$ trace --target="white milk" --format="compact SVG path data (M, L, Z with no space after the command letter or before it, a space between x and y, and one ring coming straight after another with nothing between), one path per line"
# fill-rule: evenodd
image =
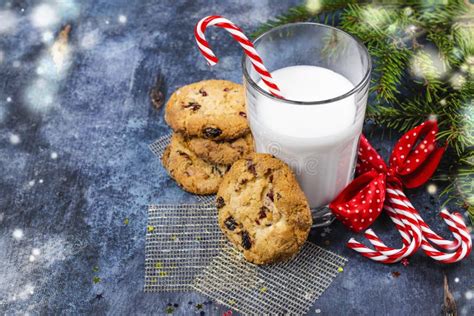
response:
M301 186L305 193L312 208L324 206L331 202L340 191L352 180L355 164L358 141L362 126L364 113L357 113L356 103L353 94L349 97L331 103L312 105L298 105L278 102L267 97L259 97L253 100L256 104L248 107L250 125L255 138L257 151L271 153L288 163L293 169ZM279 87L285 99L297 101L314 101L327 100L345 94L354 88L353 84L343 76L328 69L314 66L291 66L274 71L272 75ZM266 89L263 82L259 82L260 87Z

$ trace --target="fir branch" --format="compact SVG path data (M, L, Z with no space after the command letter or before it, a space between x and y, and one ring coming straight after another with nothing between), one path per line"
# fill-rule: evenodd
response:
M428 30L426 38L438 48L441 60L446 61L445 67L449 65L459 67L463 57L456 53L456 48L454 39L458 37L456 34L458 29L452 28L449 34L445 34L442 29L435 27Z
M311 10L311 6L307 4L298 6L291 8L285 13L260 25L251 35L251 38L255 39L262 34L275 27L278 26L290 23L313 21L323 22L327 24L331 19L331 22L335 22L335 11L343 8L352 3L357 2L353 0L344 1L346 0L323 0L318 2L319 8L315 8L315 10Z
M387 102L396 102L399 89L397 85L400 81L405 70L406 64L412 53L411 51L405 48L397 48L393 43L384 44L379 47L375 48L372 46L369 47L369 51L373 57L375 57L374 67L371 91L375 91L377 100L383 100Z
M434 3L430 1L421 1L414 6L418 13L419 11L418 17L421 22L424 23L425 27L430 28L437 26L446 26L448 27L453 24L458 17L463 14L467 11L467 7L463 0L451 0L446 3L441 2L437 3Z
M373 120L378 125L394 129L400 132L404 132L420 124L434 114L434 108L424 106L420 100L414 99L415 100L410 100L403 103L397 108L378 105L370 107L366 115L368 119Z
M397 11L391 7L386 8L384 7L377 7L369 5L367 6L362 6L358 4L349 4L346 10L341 15L341 20L339 27L346 31L359 37L364 42L369 45L385 40L387 29L397 15Z
M454 40L459 49L458 53L460 53L463 58L474 55L474 25L472 22L469 24L458 24L452 25L455 31L453 34ZM472 18L474 19L474 14Z
M425 94L426 102L431 103L441 94L447 90L441 79L450 67L447 65L439 58L435 52L424 50L417 50L410 63L410 70L415 82L423 86L423 93Z
M460 205L466 209L473 225L474 225L474 194L473 196L474 188L474 151L471 150L462 157L461 157L459 161L458 172L452 176L448 176L449 181L449 185L441 192L441 196L446 196L447 198L443 205L445 205L450 202L454 199L453 194L456 193L461 196L464 202L464 205Z

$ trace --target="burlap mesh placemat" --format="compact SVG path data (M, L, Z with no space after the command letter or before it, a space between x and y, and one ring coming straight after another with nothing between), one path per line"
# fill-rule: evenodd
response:
M163 153L166 147L170 142L172 134L171 133L166 135L165 135L157 139L152 143L148 145L149 149L151 150L154 155L161 159Z
M222 249L207 267L194 278L193 288L197 291L244 314L280 315L284 314L297 315L306 313L315 301L331 283L345 264L347 259L323 249L308 241L295 259L286 262L267 266L257 266L246 262L238 252L229 246Z
M214 206L202 204L184 204L182 205L150 205L148 211L148 220L145 251L145 281L144 290L148 292L169 291L186 291L191 290L191 285L197 272L202 271L210 262L224 244L225 240L216 223L217 210Z
M312 243L307 242L297 257L287 262L266 266L259 266L248 263L242 257L226 240L217 225L217 210L214 205L204 204L183 204L181 205L150 205L148 211L148 221L145 251L145 280L144 291L149 292L174 291L186 291L195 290L222 304L226 305L244 314L300 314L306 312L314 302L331 283L347 260Z

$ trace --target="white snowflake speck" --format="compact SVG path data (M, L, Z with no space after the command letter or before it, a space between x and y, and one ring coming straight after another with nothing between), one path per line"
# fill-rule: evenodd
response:
M31 284L30 283L26 284L24 288L17 294L17 298L21 300L25 300L29 298L32 294L34 294L35 287Z
M12 102L12 98L11 97L7 97L6 100L8 103Z
M321 9L323 5L323 4L321 0L307 0L305 5L307 10L311 13L314 14L318 13Z
M38 248L33 248L32 251L32 255L37 256L39 256L41 254L41 250Z
M90 49L97 45L98 41L99 43L100 34L99 36L99 32L96 28L96 30L89 32L84 35L80 41L80 46L85 49Z
M410 64L410 72L416 77L430 80L433 79L438 79L444 76L449 72L449 68L443 61L440 56L440 53L435 49L429 48L419 50L411 57Z
M459 283L460 280L457 276L454 280L455 283Z
M451 84L452 87L456 90L460 90L467 81L466 78L463 74L459 73L454 73L449 80Z
M48 43L52 42L54 38L54 34L50 31L46 31L42 33L42 40L43 42Z
M30 186L34 186L35 182L35 180L32 180L28 182L29 187Z
M368 6L363 10L362 11L362 15L363 23L369 26L374 29L378 29L382 27L387 23L389 19L389 15L384 10L379 7L373 6Z
M321 310L320 309L316 309L315 312L317 314L321 313Z
M39 65L36 69L36 74L40 76L45 74L46 71L45 70L42 65Z
M23 230L18 228L14 229L14 230L12 234L13 238L17 240L21 240L24 236Z
M414 33L417 29L418 28L414 25L409 25L407 29L407 32Z
M52 152L50 156L52 160L53 159L54 160L58 158L58 154L56 152Z
M124 15L119 15L118 19L119 23L124 24L127 22L127 17Z
M33 248L32 251L31 255L29 257L29 261L32 262L36 261L37 257L41 254L41 250L38 248Z
M25 99L28 106L31 111L36 113L41 112L46 112L50 110L54 105L58 88L57 81L40 78L35 80L26 88L25 93Z
M39 182L41 184L44 182L43 179L39 179L38 183Z
M436 194L437 190L437 186L434 184L430 184L428 185L427 186L427 192L431 195L432 195Z
M1 20L0 27L0 34L7 34L13 32L16 28L18 21L17 15L13 12L9 10L0 10L0 22Z
M40 4L34 8L30 16L31 21L34 26L39 28L43 28L55 25L60 22L60 18L55 9L51 5L47 4Z
M410 7L406 7L403 11L403 13L407 16L408 16L412 15L413 11L414 10Z
M468 290L465 294L465 298L468 300L470 300L474 298L474 291L472 290Z
M105 20L105 24L109 25L108 24L111 22L109 20Z
M9 140L12 145L16 145L20 143L21 141L21 139L19 135L12 133L11 133L9 137Z

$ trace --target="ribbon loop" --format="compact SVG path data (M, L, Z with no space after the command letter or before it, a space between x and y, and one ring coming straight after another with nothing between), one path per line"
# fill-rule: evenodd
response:
M356 168L356 174L362 174L369 171L376 171L380 173L387 173L387 167L383 159L371 145L365 136L361 135L359 143L358 162Z
M352 230L358 232L366 229L373 223L380 214L383 207L385 196L385 175L372 170L361 175L342 191L336 199L328 206L332 209L337 209L334 213L336 217Z
M404 187L409 188L414 188L419 186L426 182L432 175L435 171L440 161L445 150L445 147L439 147L436 143L436 134L438 130L437 122L434 120L428 120L404 134L395 145L390 158L390 165L389 169L396 173Z

